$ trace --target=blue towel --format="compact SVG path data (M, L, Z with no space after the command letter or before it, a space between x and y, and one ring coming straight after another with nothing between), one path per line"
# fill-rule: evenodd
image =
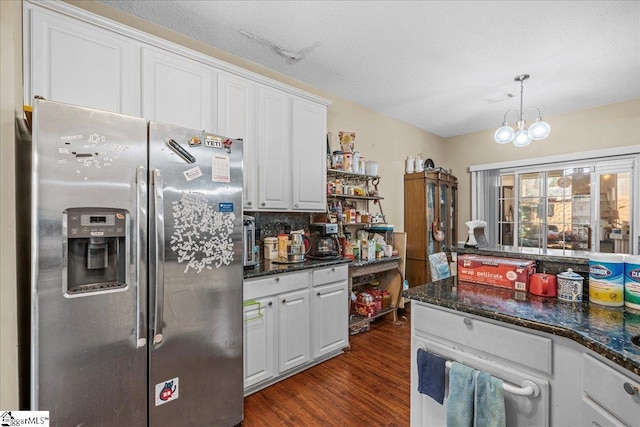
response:
M417 354L418 380L418 391L431 397L440 404L443 404L445 389L445 366L446 360L434 354L428 352L422 349L418 349Z
M506 419L503 388L503 381L485 372L477 372L475 384L475 408L474 427L506 427Z
M476 370L456 362L453 362L449 375L449 395L447 405L447 427L473 427L474 413L474 403L475 379L474 377Z

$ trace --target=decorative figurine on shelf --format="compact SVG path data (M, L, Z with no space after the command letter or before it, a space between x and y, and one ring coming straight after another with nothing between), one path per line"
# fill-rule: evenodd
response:
M340 140L341 147L342 153L346 152L353 153L355 149L355 142L356 134L355 132L351 132L339 131L338 135Z

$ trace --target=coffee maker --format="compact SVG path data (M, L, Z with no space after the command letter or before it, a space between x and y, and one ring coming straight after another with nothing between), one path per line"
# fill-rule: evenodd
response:
M309 227L310 237L310 249L308 257L312 259L335 259L340 257L340 246L338 238L338 225L329 223L311 223Z

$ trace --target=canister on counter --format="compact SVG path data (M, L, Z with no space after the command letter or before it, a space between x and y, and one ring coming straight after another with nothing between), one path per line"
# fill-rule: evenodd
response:
M569 268L566 272L559 273L557 276L557 299L572 302L581 302L583 299L583 277Z
M264 240L264 260L272 260L277 259L278 255L278 238L274 237L266 237Z
M279 234L278 237L278 258L282 258L287 259L287 247L289 238L287 234Z

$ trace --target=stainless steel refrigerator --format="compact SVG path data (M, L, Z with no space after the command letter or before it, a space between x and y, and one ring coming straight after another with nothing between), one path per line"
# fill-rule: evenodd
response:
M33 117L31 225L31 408L50 411L51 426L232 426L241 423L243 416L242 312L242 142L207 133L108 112L35 99Z

